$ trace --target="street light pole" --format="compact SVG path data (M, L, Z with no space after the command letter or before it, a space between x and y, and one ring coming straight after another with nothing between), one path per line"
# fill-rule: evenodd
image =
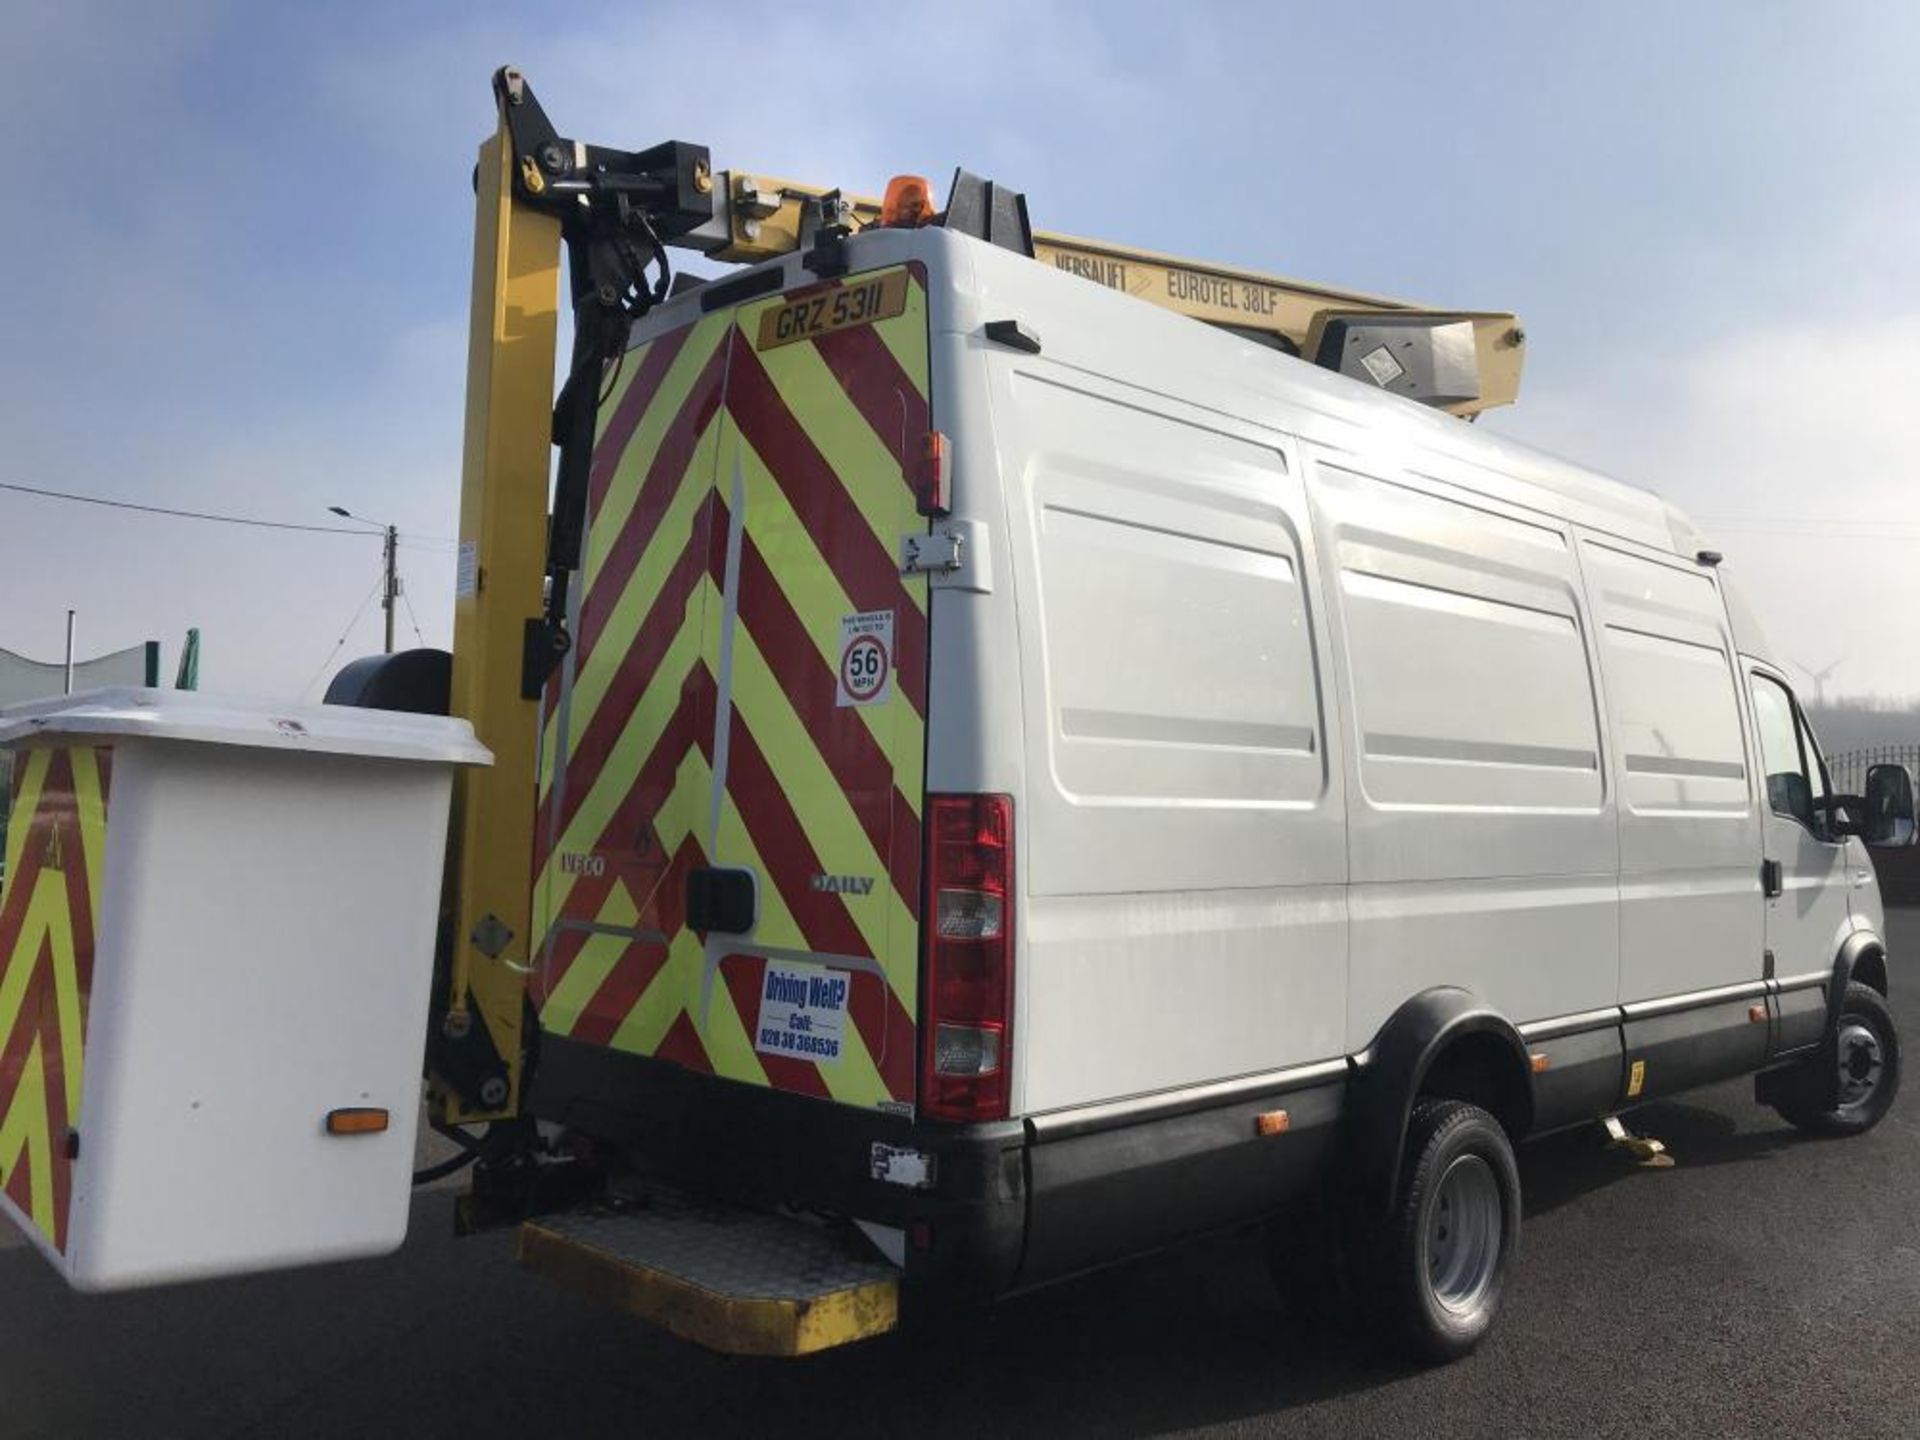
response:
M385 653L393 654L395 646L395 609L398 596L397 553L397 527L389 525L385 533L384 558L385 565L384 602Z
M369 526L383 534L383 559L382 606L384 613L384 653L393 654L395 649L395 610L401 592L397 566L398 531L396 525L381 526L340 506L328 506L328 511L336 516Z

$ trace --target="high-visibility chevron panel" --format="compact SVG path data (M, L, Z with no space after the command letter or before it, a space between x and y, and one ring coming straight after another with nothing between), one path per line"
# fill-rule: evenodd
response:
M106 747L25 750L14 757L4 888L0 890L0 1202L17 1220L38 1230L58 1252L66 1248L72 1178L68 1134L79 1125L87 1012L90 999L104 855L110 752Z
M673 788L672 769L643 768L657 748L678 746L680 754L710 719L687 689L690 663L704 643L704 610L712 587L705 583L718 412L725 369L728 320L724 314L655 338L627 354L621 371L630 377L603 405L591 479L589 520L578 643L560 678L564 697L555 714L556 745L543 778L535 853L535 926L549 939L535 969L551 970L556 923L578 913L568 900L577 881L607 880L628 890L636 907L644 910L665 878L669 855L658 844L653 825ZM536 973L536 997L546 982Z
M925 275L908 268L904 313L760 348L761 316L800 297L873 285L872 275L807 287L654 336L627 353L598 419L577 648L551 697L536 876L537 918L545 939L532 989L546 1030L753 1083L863 1106L910 1107L914 1101L928 609L925 579L899 574L900 537L926 525L916 510L911 471L931 421ZM836 1056L819 1061L758 1043L769 966L831 969L848 981ZM687 875L708 865L751 872L758 910L750 935L703 935L685 923ZM842 684L845 637L878 616L892 633L886 684L864 704Z

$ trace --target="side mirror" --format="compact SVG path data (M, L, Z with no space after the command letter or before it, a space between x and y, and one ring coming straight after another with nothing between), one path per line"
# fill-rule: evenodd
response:
M1867 845L1879 848L1911 847L1916 839L1915 793L1911 776L1904 766L1895 764L1877 764L1870 767L1866 777L1863 810L1859 832Z

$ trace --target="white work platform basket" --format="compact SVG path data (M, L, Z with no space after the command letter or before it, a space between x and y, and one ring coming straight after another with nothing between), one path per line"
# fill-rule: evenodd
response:
M405 1238L453 771L492 762L464 720L327 706L282 707L184 692L114 689L0 710L0 751L11 800L0 894L0 1204L77 1289L104 1290L382 1253Z

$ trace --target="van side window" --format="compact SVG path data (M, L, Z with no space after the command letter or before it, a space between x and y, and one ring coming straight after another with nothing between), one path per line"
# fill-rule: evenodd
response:
M1770 677L1754 673L1752 680L1753 697L1769 803L1774 812L1796 820L1812 829L1816 828L1815 796L1825 794L1825 784L1812 778L1818 775L1817 759L1810 769L1792 696L1785 686Z
M1805 712L1796 702L1795 708L1802 749L1812 794L1816 803L1816 812L1824 818L1826 813L1818 808L1818 802L1825 800L1828 794L1828 787L1823 758Z

